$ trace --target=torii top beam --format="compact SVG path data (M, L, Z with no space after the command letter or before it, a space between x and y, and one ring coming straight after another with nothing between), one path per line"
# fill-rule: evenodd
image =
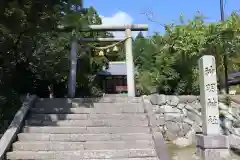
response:
M109 25L104 24L100 25L89 25L88 28L81 30L84 31L90 31L88 30L93 31L125 31L127 29L131 29L133 31L148 31L148 25L146 24L130 24L114 25Z
M117 42L125 40L125 38L81 38L80 37L79 42Z

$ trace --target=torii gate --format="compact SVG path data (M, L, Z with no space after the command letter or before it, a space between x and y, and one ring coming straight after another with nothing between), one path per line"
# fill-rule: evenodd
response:
M127 78L128 96L131 97L135 97L135 91L136 93L135 87L134 70L134 66L132 48L132 31L147 31L148 29L148 25L146 24L131 24L129 25L91 25L86 29L81 30L84 31L107 31L111 32L112 31L125 31L125 39L126 37L125 44L126 59L127 69ZM70 59L71 61L69 78L68 87L68 96L72 98L76 97L75 96L76 84L76 75L77 55L77 49L78 41L98 41L107 42L105 41L112 42L117 41L121 41L124 39L114 38L105 38L91 39L87 38L89 39L76 39L72 41L71 48L71 53Z

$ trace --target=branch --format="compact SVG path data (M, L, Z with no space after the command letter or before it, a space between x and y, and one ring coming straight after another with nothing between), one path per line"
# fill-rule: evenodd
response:
M147 18L149 21L156 23L160 25L165 28L166 26L166 24L164 24L160 23L158 20L157 21L155 17L156 17L151 9L148 8L147 10L143 10L142 9L141 14L144 14Z

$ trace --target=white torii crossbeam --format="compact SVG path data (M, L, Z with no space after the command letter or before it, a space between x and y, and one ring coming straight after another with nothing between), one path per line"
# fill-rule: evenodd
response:
M81 38L77 41L79 41L79 43L84 42L116 42L123 41L126 39L124 38Z
M128 96L131 97L135 97L136 90L135 87L135 83L134 66L132 48L132 31L147 31L148 29L148 25L146 24L126 24L122 25L91 25L86 28L82 29L83 32L88 31L125 31L125 49L126 54L127 74L127 78ZM70 73L68 85L68 96L72 98L75 97L76 83L76 77L77 47L77 41L84 42L82 41L89 42L98 42L96 41L103 42L115 42L124 40L124 39L118 38L87 38L77 39L77 38L72 42L71 49L71 58Z
M89 25L88 28L82 29L82 31L90 31L88 30L93 31L125 31L126 29L130 29L132 31L148 31L148 25L146 24L130 24L114 25L109 25L104 24L100 25Z

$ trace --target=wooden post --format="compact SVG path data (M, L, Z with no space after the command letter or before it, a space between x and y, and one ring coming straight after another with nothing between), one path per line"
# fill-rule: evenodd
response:
M69 77L68 88L68 97L73 98L75 97L76 85L76 73L77 67L76 69L77 63L77 42L75 41L73 41L71 45L70 60L71 60L70 69Z

